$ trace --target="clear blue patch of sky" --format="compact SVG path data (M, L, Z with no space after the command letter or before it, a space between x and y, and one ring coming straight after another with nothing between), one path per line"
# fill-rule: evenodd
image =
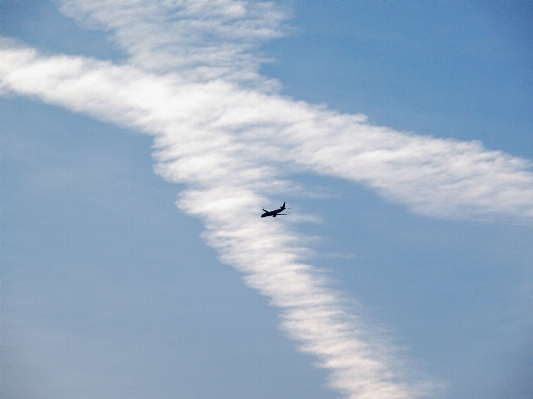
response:
M50 55L56 54L79 55L105 60L112 60L116 62L126 59L126 55L121 49L109 40L106 32L93 30L83 30L78 27L75 21L64 16L58 9L59 3L46 0L33 1L3 0L0 5L2 35L15 38L30 46Z

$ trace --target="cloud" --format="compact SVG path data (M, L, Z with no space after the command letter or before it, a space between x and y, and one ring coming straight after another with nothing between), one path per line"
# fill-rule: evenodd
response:
M287 172L307 171L348 179L368 185L392 200L404 203L414 211L428 216L450 218L500 217L505 215L529 222L533 216L533 176L530 162L498 151L486 151L479 142L468 142L402 133L383 127L369 125L363 115L348 115L273 94L266 94L259 89L243 88L234 82L221 79L200 83L175 73L158 74L130 65L114 65L109 62L63 56L43 57L30 49L12 47L4 41L1 88L23 94L39 97L45 101L90 114L100 119L134 128L156 136L158 172L174 182L212 184L222 176L231 174L242 183L271 187L282 183L276 177Z
M250 3L221 0L215 1L183 1L179 0L154 3L148 2L133 2L120 0L113 2L95 0L86 2L76 1L63 1L60 10L85 27L113 32L113 40L130 55L130 63L146 70L163 71L178 71L189 79L210 80L217 78L236 79L242 82L261 79L257 72L261 61L252 51L256 49L260 43L283 35L282 21L287 18L287 11L272 3Z
M292 191L291 173L308 172L348 179L365 185L425 216L448 218L510 218L530 223L533 218L533 176L530 162L498 151L488 151L478 142L466 142L415 135L369 124L364 115L350 115L278 95L278 82L259 76L257 69L263 60L254 53L262 41L282 35L284 15L275 4L216 1L121 2L123 1L64 1L61 10L84 26L107 30L131 57L122 65L83 57L45 56L5 38L1 41L0 90L34 98L154 136L155 171L168 181L187 184L178 201L180 209L205 221L204 240L218 251L221 261L242 271L246 283L271 299L272 305L281 308L283 330L301 343L300 349L318 357L320 366L331 370L330 385L352 399L408 398L425 395L433 384L413 381L411 370L397 359L396 349L357 317L347 312L340 295L328 287L326 279L305 261L310 253L304 238L292 232L287 220L265 220L257 217L257 208L274 201L273 196Z

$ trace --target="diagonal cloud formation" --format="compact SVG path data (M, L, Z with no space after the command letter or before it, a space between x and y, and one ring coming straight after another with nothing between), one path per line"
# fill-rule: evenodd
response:
M258 71L261 60L253 52L262 41L282 36L281 22L287 17L286 13L272 3L255 2L251 3L222 0L210 1L197 1L179 0L154 2L117 0L112 2L105 0L85 1L62 1L61 11L84 27L100 29L113 32L113 40L130 55L129 63L147 70L162 72L169 71L178 71L189 79L195 79L204 81L222 77L226 80L233 79L241 82L261 80Z
M259 148L269 148L274 153L284 153L276 161L287 162L322 174L345 178L367 184L392 200L407 204L413 211L429 216L449 218L495 217L497 213L511 215L516 219L533 218L531 162L496 151L486 151L480 142L464 142L412 135L367 124L364 116L342 115L330 110L274 95L265 96L281 86L274 80L263 78L257 73L262 59L252 52L263 41L281 36L286 28L281 24L288 14L273 3L218 1L191 1L177 0L158 3L141 2L93 0L89 1L64 1L61 10L82 24L100 27L113 33L113 38L130 56L128 64L137 66L146 71L178 73L189 82L231 82L239 87L224 88L224 101L211 102L210 111L199 114L201 118L212 116L201 123L214 129L247 134ZM259 90L243 90L243 86L254 87Z
M345 310L339 295L330 289L315 269L304 261L306 253L305 238L293 233L283 220L274 224L257 218L257 205L270 201L272 193L289 191L291 183L286 180L288 173L304 171L349 179L373 187L390 199L405 204L417 213L446 218L509 217L530 222L533 218L533 176L530 162L496 151L486 151L479 142L464 142L413 135L367 124L365 116L341 114L323 107L295 101L276 93L277 82L260 77L257 71L261 61L253 52L263 40L279 36L284 15L271 4L220 1L206 2L167 1L161 2L65 1L61 10L87 26L108 30L131 57L122 65L82 57L44 56L9 39L1 40L0 91L26 95L154 136L156 172L171 182L186 183L187 189L180 194L179 208L205 221L205 240L219 252L222 261L245 273L245 282L271 298L273 305L282 309L282 328L301 343L301 349L318 357L320 366L331 370L330 385L352 399L409 398L424 395L431 384L411 382L390 345L373 337L373 330Z

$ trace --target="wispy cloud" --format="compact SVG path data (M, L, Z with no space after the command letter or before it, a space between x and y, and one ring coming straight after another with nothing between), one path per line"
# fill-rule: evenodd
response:
M531 223L533 219L533 176L530 162L496 151L487 151L480 143L441 139L398 132L388 128L370 125L364 115L348 115L279 95L277 82L260 76L257 71L262 60L254 53L261 41L282 35L283 14L272 4L219 1L128 2L123 1L65 1L60 9L86 26L107 30L131 57L122 65L81 57L45 56L5 38L1 43L0 90L29 96L154 136L156 172L170 182L186 183L188 188L180 194L179 208L205 221L205 240L219 252L221 261L245 273L244 282L271 298L271 304L282 309L282 328L301 344L301 349L318 357L320 366L331 370L331 386L352 398L408 398L424 395L431 384L411 382L410 372L398 360L393 346L376 338L375 331L346 310L340 297L305 259L308 253L304 238L292 232L286 221L258 219L257 208L274 201L272 196L291 191L290 173L305 171L348 179L374 188L389 199L406 204L411 210L428 216L449 218L508 217Z
M180 0L157 2L134 2L119 0L114 2L93 0L88 2L72 1L62 1L61 11L85 27L113 32L112 39L130 55L130 63L146 70L179 72L190 79L211 80L215 78L234 79L240 81L257 81L260 77L257 72L261 59L250 51L256 49L261 42L283 35L281 22L287 18L287 12L273 3L254 2L250 3L221 0L213 1L184 1Z

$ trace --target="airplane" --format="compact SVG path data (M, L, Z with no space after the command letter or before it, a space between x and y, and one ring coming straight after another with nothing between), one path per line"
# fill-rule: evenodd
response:
M288 215L280 213L286 209L290 209L285 207L285 201L282 206L279 209L271 211L266 211L268 210L263 209L264 212L266 212L261 215L262 219L264 217L270 216L275 217L279 215Z

